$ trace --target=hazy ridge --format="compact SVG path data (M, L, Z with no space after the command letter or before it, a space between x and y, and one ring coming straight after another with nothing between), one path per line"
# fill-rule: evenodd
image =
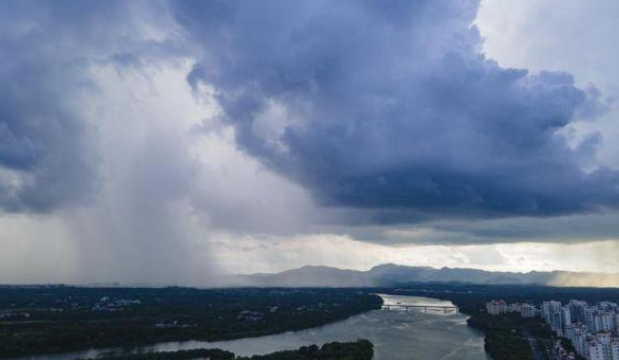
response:
M307 266L278 273L269 274L263 273L236 276L230 279L231 286L282 287L368 287L393 286L413 282L453 282L477 284L531 284L555 286L610 287L619 287L619 274L595 273L586 273L562 271L542 272L535 271L524 273L487 271L475 269L417 267L389 264L385 264L374 267L367 271L349 270L323 266Z

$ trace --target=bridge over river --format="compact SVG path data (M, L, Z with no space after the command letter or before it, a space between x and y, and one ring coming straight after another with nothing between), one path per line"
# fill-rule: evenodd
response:
M451 312L458 313L458 307L454 306L427 305L417 305L395 304L386 304L382 306L382 309L387 311L394 310L402 309L407 312L411 309L418 309L425 312L430 311L441 311L445 313L449 313Z

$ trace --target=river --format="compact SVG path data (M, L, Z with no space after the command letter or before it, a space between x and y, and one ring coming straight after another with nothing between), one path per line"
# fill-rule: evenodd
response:
M483 348L483 334L466 326L467 316L459 313L445 313L438 311L423 312L418 310L404 311L375 310L349 318L339 322L312 329L253 338L214 342L192 341L163 343L129 350L124 349L92 350L64 354L42 355L19 358L19 360L72 360L78 358L93 358L111 353L115 354L157 351L170 351L200 348L218 348L231 351L238 355L245 356L264 354L281 350L296 349L304 345L319 344L335 341L352 341L358 339L369 339L375 346L375 360L490 360ZM452 306L450 302L430 298L392 295L380 295L386 304L419 305L437 305Z

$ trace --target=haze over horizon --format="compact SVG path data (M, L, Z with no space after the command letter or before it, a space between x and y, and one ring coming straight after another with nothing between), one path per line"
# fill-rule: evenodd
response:
M523 0L507 5L500 0L330 1L5 0L0 7L0 284L39 283L158 283L207 286L225 275L288 270L308 265L364 270L383 263L517 272L565 270L579 272L619 273L619 65L615 34L619 34L619 1Z

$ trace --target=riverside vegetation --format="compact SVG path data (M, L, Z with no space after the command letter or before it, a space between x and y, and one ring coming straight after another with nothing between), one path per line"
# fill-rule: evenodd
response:
M527 338L527 334L536 339L541 346L547 346L553 338L554 334L541 318L522 318L515 314L509 314L502 316L489 316L485 310L485 303L493 299L503 299L510 303L519 302L526 302L538 305L543 301L554 300L567 302L571 299L585 300L589 302L610 301L619 302L619 289L613 288L564 288L535 285L477 285L457 283L412 283L401 286L397 289L382 289L384 293L403 295L424 296L450 301L459 308L460 312L469 315L468 325L484 332L485 336L485 348L493 360L536 360ZM564 340L565 348L572 348Z
M163 352L96 358L99 360L190 360L199 359L222 360L371 360L373 356L373 344L366 340L357 340L359 341L343 343L335 342L326 344L320 347L316 345L306 346L296 350L281 351L265 355L257 355L250 357L235 357L234 353L227 351L216 349L205 349L189 350L170 352Z
M35 354L66 352L85 349L143 345L161 342L189 340L215 341L257 336L310 328L341 320L353 315L381 307L383 299L366 291L327 289L234 289L204 290L189 288L89 288L54 286L37 287L4 287L0 289L0 357L11 357Z

